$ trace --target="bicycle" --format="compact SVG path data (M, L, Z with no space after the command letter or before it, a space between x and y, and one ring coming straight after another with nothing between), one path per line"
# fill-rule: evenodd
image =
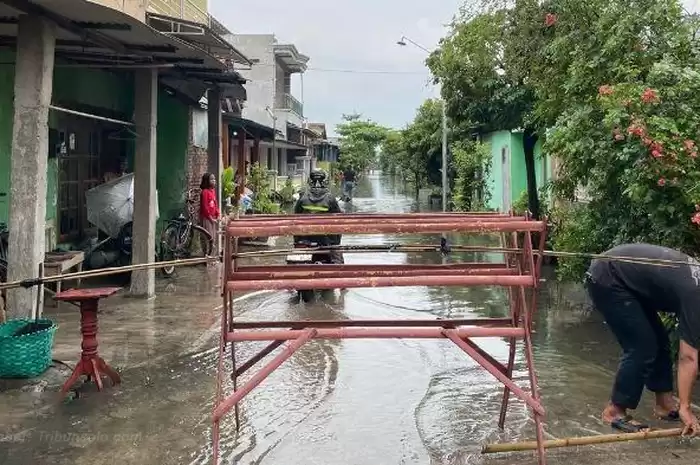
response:
M9 231L5 223L0 223L0 260L7 262L8 255L8 251Z
M190 189L187 193L185 214L181 213L177 218L166 221L166 226L162 232L160 243L160 261L168 261L188 258L205 257L211 256L214 239L210 233L201 226L195 223L197 216L197 205L200 193L199 189ZM162 271L166 277L174 274L175 266L163 266ZM197 235L200 240L194 240Z

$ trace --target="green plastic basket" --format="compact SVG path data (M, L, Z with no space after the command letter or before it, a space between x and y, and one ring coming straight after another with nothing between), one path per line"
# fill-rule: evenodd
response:
M44 319L14 319L0 325L0 378L29 378L38 376L45 372L51 364L54 336L57 326L52 320ZM47 327L35 332L16 336L15 331L30 323L37 323Z

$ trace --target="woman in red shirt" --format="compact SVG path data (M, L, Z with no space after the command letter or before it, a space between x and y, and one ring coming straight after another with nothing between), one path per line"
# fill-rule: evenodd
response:
M217 195L215 190L216 186L216 179L213 174L207 173L203 175L200 186L201 190L200 205L200 225L209 232L214 240L214 244L217 245L217 238L218 230L217 226L220 213L217 201Z

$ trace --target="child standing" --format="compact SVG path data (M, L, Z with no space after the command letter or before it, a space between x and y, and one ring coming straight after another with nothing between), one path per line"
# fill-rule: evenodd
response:
M203 175L200 186L201 190L200 205L200 225L211 234L215 249L217 242L218 228L217 226L220 215L219 207L217 202L216 187L216 179L213 174L207 173ZM214 255L214 249L211 254Z

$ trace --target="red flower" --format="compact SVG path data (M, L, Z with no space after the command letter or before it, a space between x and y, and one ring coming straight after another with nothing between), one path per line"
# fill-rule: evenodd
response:
M616 141L621 141L625 139L625 137L624 135L620 133L616 133L614 137Z
M698 154L697 155L697 151L693 151L690 155L691 158L697 158Z
M666 182L667 181L663 178L661 178L657 181L657 185L662 187L665 186Z
M691 222L697 225L700 225L700 212L696 212L691 218Z
M659 102L659 98L656 91L654 89L648 88L643 92L641 99L645 103Z
M693 150L695 147L695 142L692 140L687 139L687 140L684 141L684 148L688 151L695 151Z
M657 150L653 150L652 152L652 156L655 158L661 158L663 156L662 153Z
M545 26L548 27L555 25L558 19L556 15L551 13L548 13L545 17Z
M599 95L601 96L605 96L612 95L614 91L614 89L609 85L601 85L598 90Z
M642 137L645 135L645 129L641 124L637 123L633 123L628 127L627 132L630 134Z

